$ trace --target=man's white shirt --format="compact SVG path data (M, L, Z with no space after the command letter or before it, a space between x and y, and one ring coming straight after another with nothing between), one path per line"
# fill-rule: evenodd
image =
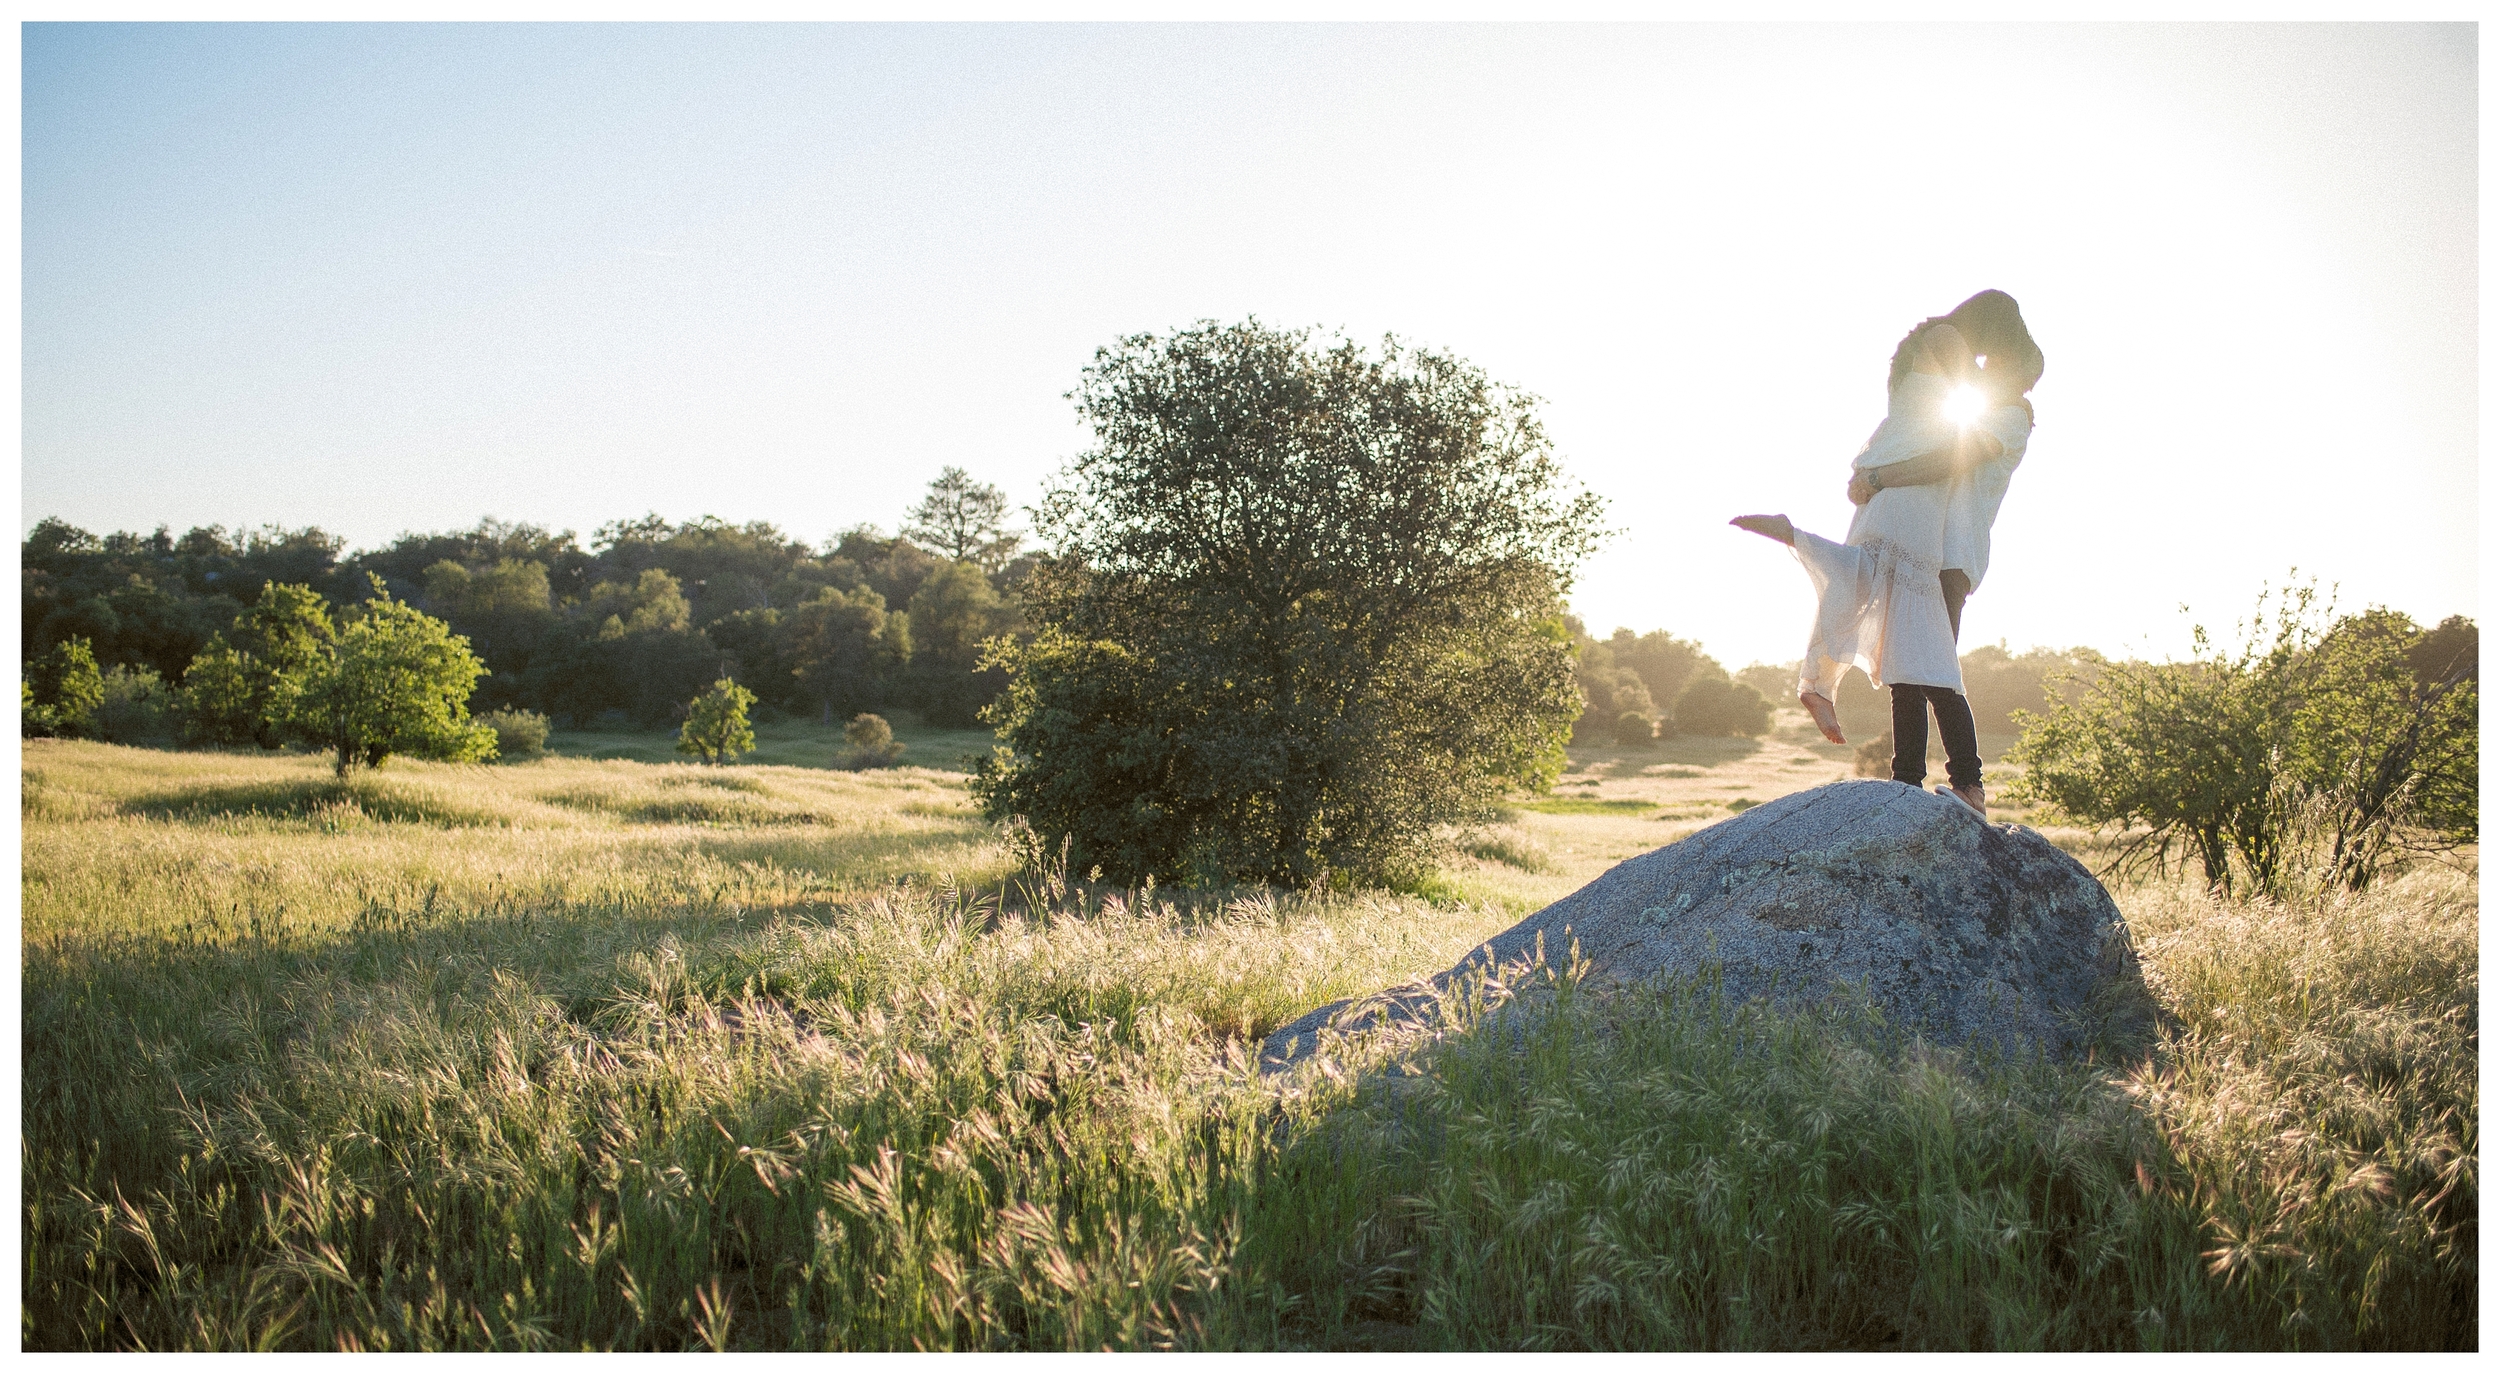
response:
M1985 413L1973 425L2002 443L2003 453L1957 478L1948 492L1943 567L1962 569L1974 591L1984 578L1990 556L1990 532L2013 473L2023 457L2032 427L2031 409L2019 404L1997 407Z

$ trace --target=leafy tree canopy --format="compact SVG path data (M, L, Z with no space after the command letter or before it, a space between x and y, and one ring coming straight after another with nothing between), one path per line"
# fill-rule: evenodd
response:
M81 736L94 733L96 713L104 700L104 678L87 640L75 637L57 645L32 664L21 686L21 729L23 734Z
M1007 500L1000 488L973 480L962 468L948 465L932 483L922 501L909 512L901 532L906 537L952 561L973 563L992 575L1002 570L1021 544L1021 536L1006 529Z
M836 714L851 714L873 704L881 685L912 658L913 646L909 616L888 611L882 598L873 590L862 586L845 592L829 588L784 614L783 644L792 676L829 722Z
M337 634L326 600L307 586L269 583L255 603L238 614L227 631L213 636L185 675L185 698L189 708L189 735L204 742L278 747L293 730L298 701L315 668L334 656Z
M382 575L397 594L412 595L421 589L429 591L433 570L447 562L473 570L489 569L501 563L536 564L544 568L554 598L576 595L594 580L593 555L578 544L572 531L552 532L541 526L503 521L488 517L471 529L431 534L403 534L386 547L358 554L352 561L357 569Z
M360 594L363 582L346 577L337 556L341 541L314 528L287 530L274 526L230 535L221 527L196 528L177 538L162 526L151 535L117 532L100 537L49 517L30 532L21 548L22 649L28 662L70 638L85 638L100 666L150 667L168 681L178 678L196 654L271 582L307 585L338 598Z
M594 540L604 576L628 580L652 570L664 570L674 577L687 597L694 623L701 625L726 614L776 604L773 594L817 560L811 548L765 520L734 524L709 515L673 525L654 514L638 520L614 522L599 529ZM788 604L786 593L778 604Z
M985 643L994 638L1013 634L1023 627L1016 607L974 563L961 562L944 565L924 580L908 606L912 692L926 721L941 725L972 725L981 709L1003 689L1006 681L998 669L982 667Z

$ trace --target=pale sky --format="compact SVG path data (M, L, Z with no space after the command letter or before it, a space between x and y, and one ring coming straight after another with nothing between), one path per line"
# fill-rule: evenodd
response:
M2477 611L2477 44L2472 25L1884 26L35 25L23 30L23 527L51 514L94 530L317 523L362 547L494 516L578 531L640 513L770 520L806 540L898 516L948 463L1030 499L1085 438L1065 397L1095 349L1124 334L1240 317L1444 346L1536 395L1570 472L1608 499L1617 535L1583 571L1572 602L1600 636L1618 624L1694 637L1731 667L1799 655L1811 596L1786 551L1723 523L1762 510L1838 537L1847 462L1881 414L1888 351L1907 326L1989 286L2017 296L2048 359L2032 453L2014 480L1963 639L2171 655L2187 646L2180 604L2225 627L2292 566L2424 620Z

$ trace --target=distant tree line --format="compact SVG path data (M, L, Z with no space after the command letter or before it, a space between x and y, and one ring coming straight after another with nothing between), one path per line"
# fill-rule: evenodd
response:
M1576 678L1583 705L1573 736L1575 743L1607 742L1635 746L1664 735L1755 737L1769 730L1773 701L1757 685L1735 677L1696 644L1657 630L1641 635L1620 627L1605 641L1593 639L1576 616L1566 621L1578 650Z
M79 639L99 671L100 718L110 719L113 700L171 698L203 658L276 585L346 611L382 594L446 622L486 667L472 703L478 712L533 710L575 727L601 722L670 726L719 678L731 677L773 708L832 721L879 708L908 707L933 724L968 725L1003 686L1002 674L979 667L983 641L1022 629L1017 589L1028 568L999 491L949 467L895 536L861 525L815 548L766 522L669 521L655 515L600 526L586 549L572 533L486 519L470 530L404 535L381 549L345 554L344 541L317 528L94 534L53 518L41 521L22 543L23 652L30 667Z
M2035 647L2016 654L2002 642L1977 647L1959 655L1965 693L1981 736L2019 733L2015 712L2039 709L2062 693L2071 699L2093 680L2108 660L2095 649ZM1888 693L1873 686L1861 673L1846 674L1834 700L1844 732L1855 742L1880 743L1885 764L1881 772L1888 776L1890 752L1890 710ZM1796 665L1755 663L1733 675L1779 706L1794 705L1798 690Z

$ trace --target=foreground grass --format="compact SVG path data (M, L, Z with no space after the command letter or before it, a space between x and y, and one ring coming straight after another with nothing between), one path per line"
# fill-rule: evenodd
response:
M2121 893L2172 1026L2150 1056L2073 1069L1888 1050L1868 1028L1710 1008L1702 986L1594 1002L1565 987L1545 1013L1407 1046L1350 1042L1290 1081L1261 1084L1242 1045L1313 1004L1432 972L1615 849L1681 834L1642 814L1522 815L1425 900L1019 893L949 774L677 769L564 760L501 770L400 765L340 787L311 761L32 745L25 783L24 1341L38 1348L2062 1347L2083 1348L2471 1347L2476 1339L2475 905L2470 877L2427 871L2344 906L2224 906L2164 885Z
M2148 1057L2080 1069L1884 1051L1878 1028L1729 1011L1696 984L1599 1005L1575 998L1514 1034L1459 1036L1428 1056L1427 1073L1336 1082L1314 1093L1329 1104L1275 1164L1273 1195L1329 1200L1260 1211L1243 1248L1242 1279L1269 1286L1236 1312L1254 1320L1244 1337L1470 1348L2471 1348L2476 1341L2475 903L2469 881L2429 873L2360 901L2289 907L2214 904L2189 888L2144 887L2122 894L2171 1026Z

